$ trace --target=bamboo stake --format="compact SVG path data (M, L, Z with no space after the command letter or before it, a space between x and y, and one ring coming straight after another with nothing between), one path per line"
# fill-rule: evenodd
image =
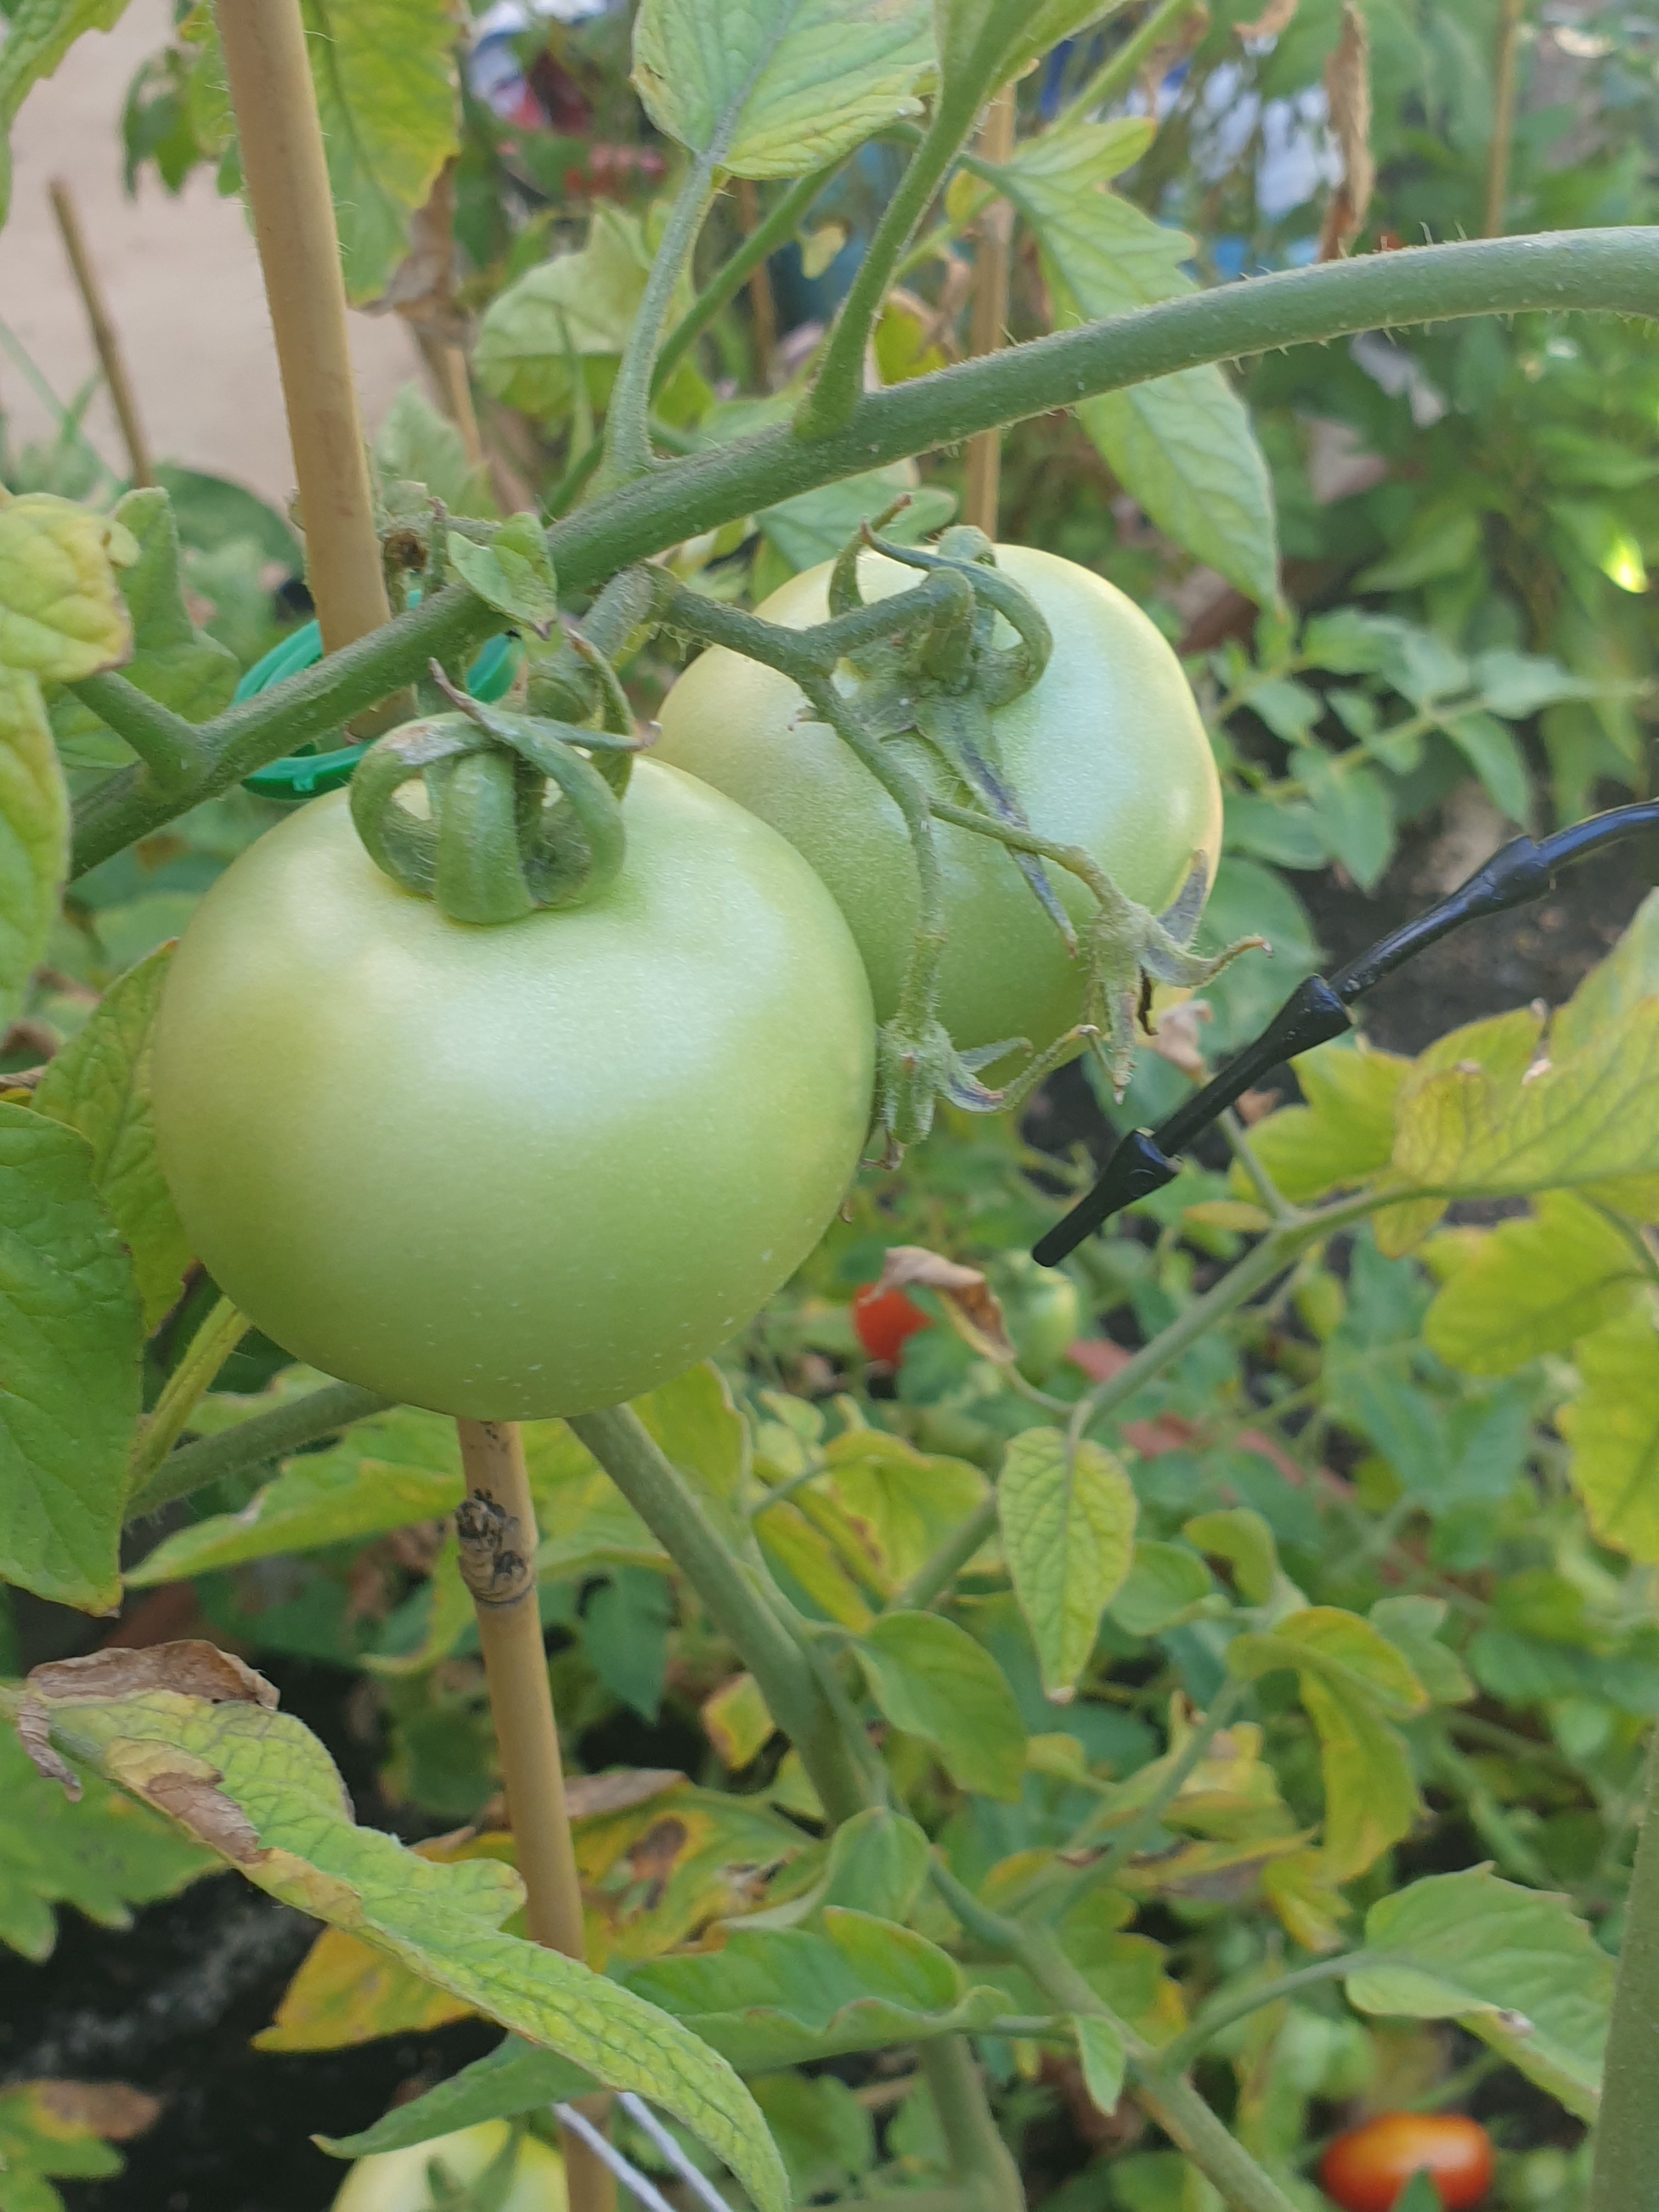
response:
M309 577L326 652L337 651L391 619L347 336L347 309L329 179L299 0L217 0L216 15L273 325L307 538ZM457 1520L465 1574L473 1592L532 1940L580 1959L584 1950L581 1908L535 1590L536 1528L517 1425L457 1422L470 1495ZM570 2212L611 2212L615 2189L606 2168L574 2133L564 2135L564 2151Z
M325 150L298 0L217 0L216 15L279 362L307 546L308 578L326 653L332 653L390 620L347 332L346 302Z
M93 340L127 454L131 483L136 487L154 485L157 479L117 332L109 315L69 185L59 179L49 185L49 194L69 263L85 308Z
M1490 238L1503 235L1516 114L1520 40L1525 15L1525 0L1502 0L1494 75L1492 135L1488 155L1482 235Z
M1010 287L1012 209L1000 199L988 208L980 220L970 328L970 347L975 356L996 352L1005 343ZM980 432L968 442L963 518L994 540L997 535L1001 449L1000 431ZM976 152L990 164L1006 163L1013 150L1016 118L1016 90L1011 83L988 106L978 132Z
M747 281L755 336L755 346L762 382L769 386L777 343L775 305L768 264L763 258L751 271ZM738 178L736 186L740 226L745 238L752 236L761 222L758 197L754 181L748 178Z

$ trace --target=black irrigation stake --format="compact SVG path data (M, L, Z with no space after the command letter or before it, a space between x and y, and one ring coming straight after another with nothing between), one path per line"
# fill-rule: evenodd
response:
M1349 1006L1385 976L1467 922L1539 899L1553 887L1558 872L1615 843L1659 828L1659 799L1632 804L1591 817L1539 842L1522 836L1504 847L1448 896L1371 947L1328 980L1315 975L1301 982L1259 1036L1222 1072L1152 1131L1134 1130L1121 1139L1091 1193L1034 1246L1033 1255L1042 1266L1055 1266L1115 1213L1171 1182L1179 1171L1177 1155L1270 1070L1352 1028Z

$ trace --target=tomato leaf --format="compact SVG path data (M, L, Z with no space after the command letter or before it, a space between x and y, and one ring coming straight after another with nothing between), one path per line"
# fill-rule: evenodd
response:
M459 427L433 406L416 383L401 386L381 422L374 447L374 466L383 484L399 482L416 483L442 501L449 514L493 520L499 514L486 464L471 462Z
M397 1408L359 1422L330 1449L291 1459L239 1512L208 1516L163 1540L127 1577L131 1587L150 1587L270 1557L363 1539L449 1513L462 1501L463 1485L453 1422L412 1408Z
M1069 1701L1093 1649L1102 1615L1129 1575L1136 1515L1135 1492L1118 1460L1103 1447L1083 1439L1073 1446L1060 1429L1037 1428L1017 1435L1008 1443L996 1495L1004 1546L1017 1596L1036 1645L1046 1695L1058 1702Z
M7 2212L61 2212L63 2199L48 2178L91 2180L120 2173L124 2161L110 2144L144 2131L160 2113L159 2100L118 2082L88 2083L49 2079L21 2083L0 2093L0 2162Z
M1509 1374L1544 1353L1565 1351L1630 1306L1644 1272L1629 1237L1603 1214L1568 1191L1545 1194L1534 1215L1500 1223L1442 1287L1425 1316L1425 1337L1432 1349L1452 1366L1476 1375Z
M73 683L123 663L132 648L131 623L115 576L115 565L128 565L137 556L134 540L121 523L48 493L0 500L0 667L31 674L41 682Z
M541 526L533 514L524 512L507 520L487 544L478 544L453 531L447 536L449 563L474 592L488 605L546 639L556 628L559 613L557 583Z
M933 1613L898 1611L877 1617L855 1645L876 1704L890 1724L929 1743L959 1787L1009 1802L1019 1796L1024 1769L1025 1734L1013 1692L992 1656L957 1625Z
M475 371L491 394L543 421L558 421L572 406L576 375L584 378L592 404L601 405L644 292L652 258L639 218L613 206L596 208L584 246L540 263L497 295L482 318L474 353Z
M1278 599L1278 550L1271 481L1244 406L1218 368L1202 366L1082 401L1078 417L1114 473L1159 528L1261 605L1270 607ZM1181 266L1196 250L1187 234L1158 224L1104 185L1122 164L1124 134L1114 125L1079 124L1051 130L1028 142L995 174L996 182L1036 231L1048 271L1060 323L1082 324L1195 289Z
M9 1024L21 1010L34 970L45 955L69 861L70 804L63 771L54 746L39 684L32 675L0 665L0 1027Z
M836 1504L868 1558L877 1586L890 1595L908 1583L946 1540L981 1504L988 1489L984 1474L964 1461L922 1453L901 1438L875 1429L854 1428L830 1441L823 1451L828 1474L823 1487Z
M1109 2115L1114 2111L1122 2094L1126 2065L1126 2053L1122 2035L1115 2021L1095 2015L1083 2015L1073 2021L1085 2086L1096 2110Z
M90 1673L64 1666L34 1670L25 1692L56 1753L85 1765L172 1817L269 1893L312 1916L339 1925L441 1988L586 2069L608 2088L635 2090L679 2119L732 2169L763 2212L787 2212L787 2190L779 2158L751 2099L727 2063L659 2009L564 1955L498 1930L523 1893L515 1874L490 1860L445 1865L422 1859L388 1835L355 1825L338 1773L325 1749L302 1724L248 1695L209 1697L167 1686L164 1654L191 1651L179 1645L138 1654L101 1654Z
M495 2049L410 2101L396 2106L370 2128L342 2138L317 2137L323 2148L339 2157L354 2159L405 2148L491 2119L516 2117L586 2094L594 2087L593 2077L563 2057L510 2034Z
M1581 1395L1561 1410L1558 1423L1572 1448L1570 1478L1585 1505L1595 1533L1602 1542L1644 1564L1659 1563L1659 1338L1645 1301L1584 1339L1575 1355L1583 1387Z
M666 134L726 172L758 179L802 175L845 152L895 118L920 113L917 91L933 67L929 0L754 0L741 10L726 8L720 0L644 0L635 25L634 84L653 119Z
M93 1149L79 1134L21 1107L0 1103L0 1577L56 1601L96 1612L113 1609L120 1594L117 1556L129 1457L141 1407L141 1312L131 1265L97 1193Z
M133 1261L147 1329L154 1328L175 1303L192 1255L156 1158L149 1083L150 1030L169 968L172 947L162 946L110 987L84 1028L51 1062L33 1098L37 1111L79 1132L93 1148L94 1183Z
M700 1711L704 1729L724 1768L734 1773L749 1765L774 1735L777 1729L753 1675L744 1673L735 1675L704 1701Z
M1582 2118L1594 2118L1613 1990L1613 1963L1564 1899L1505 1882L1484 1868L1429 1877L1374 1904L1366 1917L1364 1949L1346 1977L1348 1998L1362 2011L1428 2019L1455 2019Z
M947 90L975 99L989 94L1065 39L1115 12L1123 0L936 0L935 10L942 74Z

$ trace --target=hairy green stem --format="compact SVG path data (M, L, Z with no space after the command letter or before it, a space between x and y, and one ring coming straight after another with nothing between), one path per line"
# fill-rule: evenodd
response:
M1158 0L1130 37L1116 48L1060 113L1050 128L1058 130L1084 118L1129 89L1149 57L1175 33L1185 18L1201 3L1201 0Z
M1190 2027L1158 2053L1158 2067L1175 2075L1186 2072L1211 2040L1237 2021L1310 1987L1345 1978L1362 1965L1364 1954L1348 1953L1321 1959L1270 1980L1237 1989L1204 2008Z
M1214 2185L1233 2212L1295 2212L1288 2197L1237 2141L1185 2076L1164 2072L1164 2055L1133 2033L1102 1998L1048 1934L989 1910L935 1856L931 1870L934 1887L968 1933L987 1948L1019 1964L1060 2011L1109 2021L1122 2041L1132 2092L1145 2112Z
M844 156L794 181L706 286L663 343L650 386L653 395L660 391L697 338L731 301L757 268L793 236L811 207L842 165Z
M167 1379L153 1409L141 1423L128 1474L129 1497L143 1492L188 1424L190 1415L250 1326L247 1321L228 1299L221 1297L198 1328L179 1364Z
M1292 344L1324 342L1369 329L1488 313L1578 310L1659 316L1659 228L1630 228L1464 242L1359 257L1248 280L1141 309L965 362L861 398L843 430L817 441L799 439L787 424L668 464L562 518L549 532L548 544L565 589L579 593L667 546L805 490L1090 397L1191 367ZM386 628L198 730L210 764L185 791L166 793L142 769L117 773L91 792L80 810L75 865L79 872L302 742L321 738L422 674L432 657L447 665L506 626L504 619L459 584L443 588Z
M601 490L612 489L654 467L648 423L656 353L673 296L714 196L718 148L699 155L688 171L672 203L639 307L633 318L606 408L603 457L599 480Z
M155 1513L163 1506L218 1480L283 1458L388 1406L391 1401L355 1385L332 1382L316 1391L252 1417L218 1434L206 1437L172 1451L129 1499L125 1516L129 1521Z
M721 1537L697 1498L629 1408L623 1407L572 1418L569 1425L675 1560L716 1623L736 1647L779 1727L791 1738L832 1821L842 1821L871 1802L852 1750L805 1655L771 1606L755 1588L728 1540Z
M1016 2162L995 2124L969 2044L964 2037L951 2036L925 2042L920 2048L920 2060L965 2202L977 2212L1024 2212L1025 2198Z
M158 787L171 792L186 787L204 770L209 758L196 726L120 677L107 674L90 677L68 688L135 751Z
M1628 1898L1604 2073L1603 2094L1595 2140L1588 2212L1655 2212L1659 2206L1659 1735L1650 1749L1644 1814Z

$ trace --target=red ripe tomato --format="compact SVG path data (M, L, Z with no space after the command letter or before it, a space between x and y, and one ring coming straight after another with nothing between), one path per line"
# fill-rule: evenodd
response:
M931 1318L901 1289L881 1290L872 1284L858 1291L852 1304L854 1328L870 1359L890 1367L897 1365L903 1345L911 1336L933 1325Z
M1320 2165L1320 2179L1326 2191L1345 2212L1391 2212L1413 2175L1424 2171L1431 2176L1446 2212L1462 2212L1481 2203L1493 2179L1493 2155L1490 2136L1476 2121L1461 2114L1386 2113L1336 2139Z

